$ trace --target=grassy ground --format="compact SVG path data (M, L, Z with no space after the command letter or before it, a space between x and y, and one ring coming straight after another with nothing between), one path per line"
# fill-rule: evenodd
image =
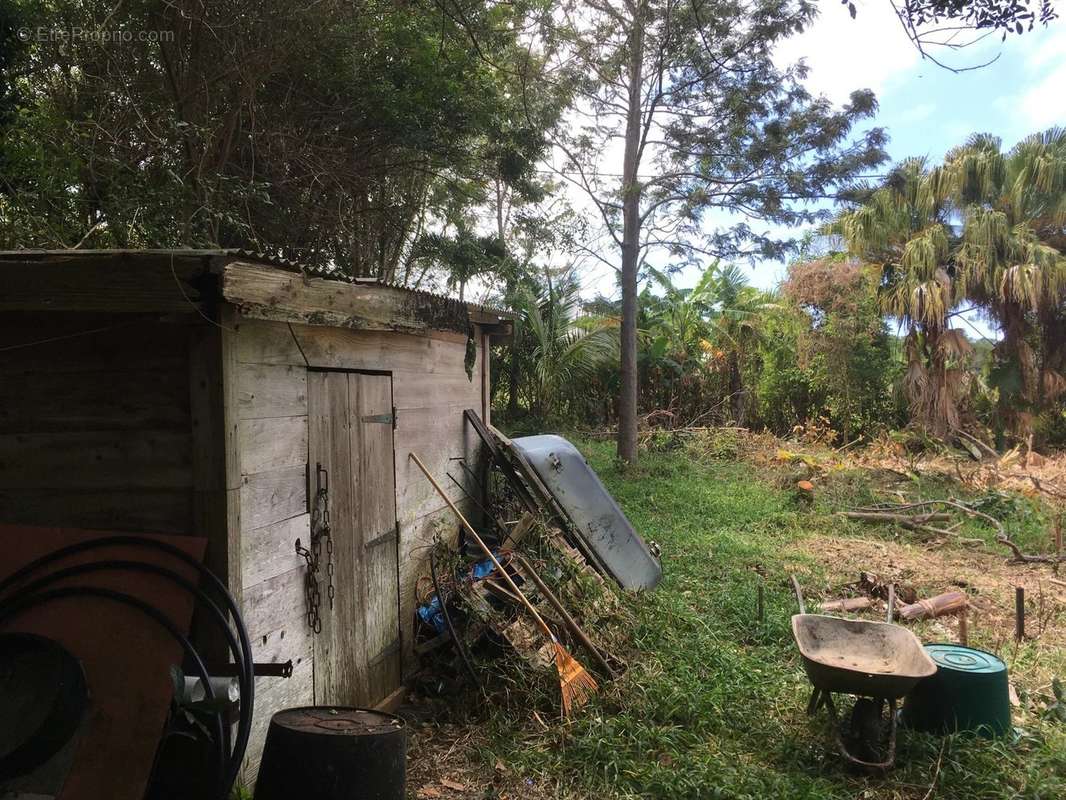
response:
M662 546L665 577L660 589L633 599L636 615L629 672L572 723L544 725L516 708L496 714L475 732L455 733L449 753L475 750L488 787L504 773L511 790L458 795L466 797L726 798L1066 798L1066 727L1039 714L1051 675L1066 677L1066 607L1061 598L1040 601L1041 636L1019 647L1008 646L1001 624L1011 601L1012 570L1032 583L1050 572L1004 566L1000 552L946 547L932 549L898 540L898 532L843 522L830 513L847 504L875 498L868 476L841 471L823 482L813 509L796 506L788 480L768 465L737 460L727 446L718 460L677 451L645 454L639 468L622 473L614 466L609 443L581 442L584 451L638 530ZM787 585L787 573L796 570L815 595L854 578L861 559L877 559L865 568L911 575L919 589L943 591L949 575L964 575L984 593L971 644L1000 650L1023 699L1014 712L1018 733L1008 740L936 738L909 732L901 737L897 770L879 779L849 772L828 749L825 723L803 713L809 690L788 627L795 604ZM1033 545L1045 536L1047 517L1030 501L1007 498L1001 511L1022 543ZM949 637L946 624L938 620L916 630L926 640ZM761 626L755 619L757 583L765 580L767 618ZM949 487L911 487L909 492L941 497ZM419 789L418 797L451 796L436 789ZM968 535L983 535L976 526Z

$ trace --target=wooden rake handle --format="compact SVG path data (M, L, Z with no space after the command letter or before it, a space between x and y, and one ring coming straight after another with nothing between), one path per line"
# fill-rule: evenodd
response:
M559 599L550 589L523 556L516 552L514 557L523 570L536 585L544 597L560 616L568 629L581 643L589 653L605 671L608 676L615 677L616 674L594 643L587 636L563 605Z
M459 520L465 530L476 542L526 608L531 613L542 630L553 642L557 641L553 633L528 599L521 591L507 572L471 525L443 490L416 454L412 451L408 457L413 460L447 505Z

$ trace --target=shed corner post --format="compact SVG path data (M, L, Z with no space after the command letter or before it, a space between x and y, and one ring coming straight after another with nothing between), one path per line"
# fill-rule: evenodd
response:
M491 423L490 419L491 405L491 332L483 326L479 326L482 352L481 373L481 414L483 422L487 425Z
M242 586L240 501L241 471L239 448L237 342L240 319L236 309L228 303L220 303L217 309L216 321L195 326L192 330L189 351L190 414L192 431L193 503L193 534L208 538L206 564L226 586L240 607Z

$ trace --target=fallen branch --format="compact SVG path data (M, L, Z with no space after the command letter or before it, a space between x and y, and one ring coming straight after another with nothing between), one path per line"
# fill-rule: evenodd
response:
M935 513L912 515L890 513L877 511L853 511L849 512L838 512L838 516L846 518L870 522L882 522L894 524L909 530L923 532L941 536L955 536L956 534L950 529L939 528L928 523L935 522L945 522L950 520L950 515L942 513Z
M951 508L971 517L983 520L992 526L996 531L996 541L1012 551L1013 557L1008 559L1008 563L1043 563L1054 564L1066 561L1066 555L1036 555L1023 553L1019 546L1013 542L1002 523L993 517L956 500L937 499L901 504L883 504L869 507L857 508L847 512L837 512L844 516L861 515L853 518L868 518L872 515L879 515L875 518L885 522L894 517L902 517L911 523L921 515L903 515L902 511L938 506ZM922 523L911 529L925 530L943 535L956 536L954 531L934 527ZM901 522L902 527L908 528L912 526Z
M838 512L838 515L847 518L868 521L891 521L903 524L916 525L926 524L930 522L948 522L951 518L949 514L938 512L916 515L909 515L899 514L882 511L851 511L847 512Z
M1010 539L1006 535L997 536L997 541L1002 544L1011 549L1013 553L1013 558L1007 563L1042 563L1053 564L1066 562L1066 555L1036 555L1023 553L1019 547Z
M1004 475L1010 477L1029 480L1035 489L1048 495L1055 498L1066 499L1066 491L1054 484L1050 484L1030 473L1025 473L1011 472Z

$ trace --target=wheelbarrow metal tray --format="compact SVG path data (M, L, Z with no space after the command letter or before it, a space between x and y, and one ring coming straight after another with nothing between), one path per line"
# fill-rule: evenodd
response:
M868 697L890 699L903 697L919 680L935 673L937 668L915 635L900 626L884 622L847 619L819 614L797 614L792 617L792 631L803 660L805 671L815 688L828 692L836 692Z
M625 589L653 589L663 577L661 565L581 454L567 439L554 435L537 435L513 439L512 444L528 462L571 521L576 533L615 580Z

